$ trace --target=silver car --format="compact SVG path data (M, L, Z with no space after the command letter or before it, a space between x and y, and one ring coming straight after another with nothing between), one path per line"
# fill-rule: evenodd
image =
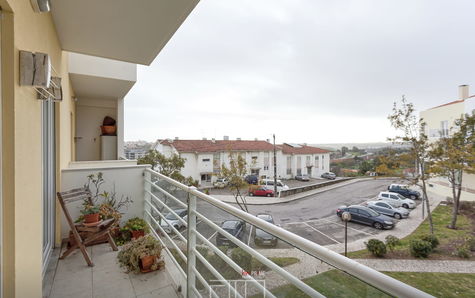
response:
M166 220L161 220L160 226L163 228L166 233L170 233L172 232L172 228L171 228L168 223L171 223L169 224L175 228L175 229L180 230L184 225L174 214L170 212L165 217L168 222L164 221ZM175 209L177 210L173 210L178 216L182 218L186 221L187 219L187 209Z
M367 207L368 207L382 214L394 217L397 219L406 218L409 216L409 212L407 209L403 208L397 208L392 206L388 203L383 201L371 201L367 203Z

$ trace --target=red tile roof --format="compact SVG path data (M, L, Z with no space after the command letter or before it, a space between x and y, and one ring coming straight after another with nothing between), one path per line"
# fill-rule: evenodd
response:
M273 151L273 145L267 141L243 140L174 140L159 140L160 144L172 146L179 152L212 152L235 151Z
M464 99L460 100L458 100L447 103L434 107L433 107L428 110L435 109L441 107L442 107L450 105L459 103L464 102ZM475 95L471 95L473 96L469 96L468 98L472 98L475 97Z
M284 154L318 154L327 153L331 152L331 151L323 149L316 147L304 145L299 145L299 147L295 147L285 143L279 146L282 150Z

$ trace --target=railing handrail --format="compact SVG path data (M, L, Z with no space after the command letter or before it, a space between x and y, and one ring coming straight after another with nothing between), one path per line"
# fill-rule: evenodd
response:
M433 296L371 268L352 260L326 248L275 225L267 222L257 217L203 193L192 187L187 186L162 174L150 169L145 169L152 174L164 180L217 207L269 233L307 253L381 290L397 297L433 297Z

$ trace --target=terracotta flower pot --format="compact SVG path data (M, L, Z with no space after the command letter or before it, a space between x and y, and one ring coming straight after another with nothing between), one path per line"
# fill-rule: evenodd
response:
M88 214L84 215L84 223L92 223L99 222L100 218L100 214L99 213L95 213L93 214Z
M145 235L145 231L143 230L133 230L131 231L132 235L132 239L138 239L139 237L143 237Z
M140 259L140 270L143 274L144 273L150 272L155 270L159 270L165 266L165 264L162 259L158 261L157 268L152 269L152 267L155 263L156 259L157 261L158 256L146 256Z
M103 135L115 135L116 133L116 126L114 125L103 125L105 126L101 126L101 130Z

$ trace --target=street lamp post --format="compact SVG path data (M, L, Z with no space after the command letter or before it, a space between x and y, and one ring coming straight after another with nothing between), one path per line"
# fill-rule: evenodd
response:
M345 223L345 250L344 254L346 258L347 256L347 224L351 219L351 213L347 212L343 212L341 217L342 219Z

